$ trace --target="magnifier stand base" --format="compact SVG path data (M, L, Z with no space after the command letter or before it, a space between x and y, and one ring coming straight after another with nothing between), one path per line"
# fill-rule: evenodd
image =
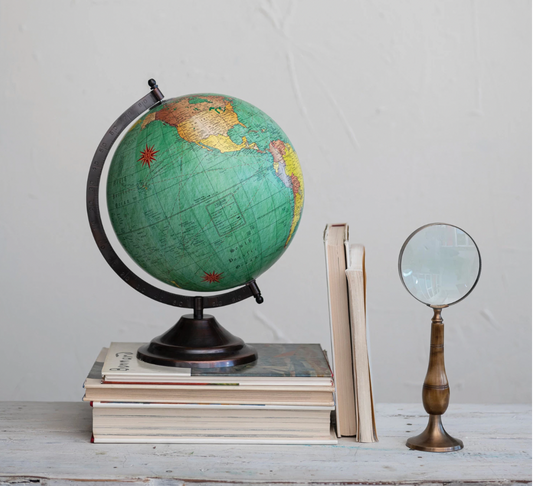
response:
M464 446L462 441L451 436L446 432L442 424L441 415L430 415L428 424L425 430L419 435L408 439L406 445L411 449L428 452L450 452L462 449Z

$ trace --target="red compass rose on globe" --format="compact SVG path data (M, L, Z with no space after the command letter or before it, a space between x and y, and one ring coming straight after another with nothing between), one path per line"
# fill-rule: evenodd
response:
M147 165L150 169L151 163L151 162L155 161L155 154L159 152L158 150L154 150L154 146L148 147L147 143L145 148L141 153L141 157L136 161L141 161L142 165Z

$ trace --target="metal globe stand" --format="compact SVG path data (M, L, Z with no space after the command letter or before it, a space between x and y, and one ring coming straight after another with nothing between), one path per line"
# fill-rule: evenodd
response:
M137 358L146 362L163 366L208 368L234 366L254 362L257 358L257 353L241 339L233 335L223 328L213 316L203 313L204 309L229 305L253 296L258 304L264 302L255 280L248 281L245 285L230 292L212 296L184 296L165 291L148 283L131 271L115 252L108 239L101 220L99 204L99 189L102 171L107 157L114 143L127 126L145 111L159 105L164 97L154 80L150 78L148 82L151 91L125 111L113 124L105 134L96 151L91 164L87 185L87 212L92 233L97 245L106 261L119 276L134 289L150 298L168 305L193 309L194 313L182 316L178 323L165 333L153 339L150 343L138 349Z

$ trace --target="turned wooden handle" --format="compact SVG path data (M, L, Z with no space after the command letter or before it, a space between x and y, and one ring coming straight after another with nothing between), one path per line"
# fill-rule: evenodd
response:
M430 353L428 369L424 383L422 395L424 408L428 414L435 415L442 415L448 408L450 393L447 376L446 375L444 359L444 326L441 314L442 308L434 308L434 315L432 320Z

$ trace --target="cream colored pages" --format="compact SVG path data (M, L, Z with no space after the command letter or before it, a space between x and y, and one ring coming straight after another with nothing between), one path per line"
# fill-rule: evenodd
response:
M349 294L350 319L352 339L353 369L355 388L355 402L357 426L358 431L356 439L360 442L375 442L377 438L375 431L372 392L367 341L366 320L365 282L364 265L365 250L363 245L350 245L350 266L346 271Z

